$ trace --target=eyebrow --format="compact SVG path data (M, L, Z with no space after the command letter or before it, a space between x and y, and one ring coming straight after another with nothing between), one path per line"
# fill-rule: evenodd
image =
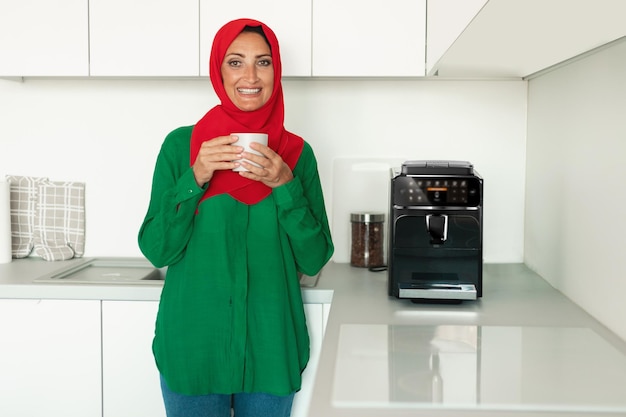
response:
M227 53L226 57L231 56L235 56L244 58L245 56L244 54L235 52L232 52L228 54ZM256 55L255 58L271 57L273 56L269 53L265 54L264 52L264 54Z

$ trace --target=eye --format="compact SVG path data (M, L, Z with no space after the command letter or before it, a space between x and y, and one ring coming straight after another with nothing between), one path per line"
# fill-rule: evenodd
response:
M228 61L228 66L233 67L237 67L241 66L241 61L240 61L236 59L233 59Z
M262 59L258 61L258 65L266 67L268 67L272 65L272 63L271 59Z

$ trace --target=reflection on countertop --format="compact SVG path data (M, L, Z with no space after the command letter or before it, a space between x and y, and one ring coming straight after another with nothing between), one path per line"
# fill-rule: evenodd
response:
M516 409L530 411L570 409L579 412L626 412L626 357L590 328L522 326L418 325L391 325L343 324L340 331L334 379L333 402L337 407L394 407L399 404L408 407L424 408L435 407L476 410Z

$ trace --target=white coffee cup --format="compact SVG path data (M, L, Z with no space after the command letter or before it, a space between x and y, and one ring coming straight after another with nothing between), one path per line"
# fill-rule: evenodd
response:
M238 141L233 143L233 145L240 146L244 147L244 152L249 152L260 156L264 156L261 153L251 148L250 145L251 142L257 142L266 146L267 146L268 142L268 135L264 133L231 133L232 136L238 136ZM233 171L247 171L247 169L241 165L233 169ZM246 161L256 166L260 166L253 162L246 159L232 161L237 162Z

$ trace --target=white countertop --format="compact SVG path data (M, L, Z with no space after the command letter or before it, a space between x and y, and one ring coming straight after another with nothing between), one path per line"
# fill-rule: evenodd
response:
M88 262L95 259L117 259L147 261L143 258L77 258L65 261L49 262L37 257L29 257L4 264L0 264L0 298L27 299L75 299L98 300L151 301L158 301L162 290L163 282L154 280L148 283L134 284L127 283L123 284L72 283L66 282L35 282L39 279ZM320 289L303 287L302 291L304 303L331 303L333 291L329 289Z
M522 264L489 264L484 266L484 295L482 299L458 304L417 304L387 296L387 274L331 263L325 267L318 288L333 288L334 296L317 372L310 417L489 416L626 416L626 343Z
M302 288L305 302L332 304L317 372L310 413L310 417L499 416L626 416L626 343L611 332L522 264L489 264L484 266L484 295L482 299L458 304L417 304L387 296L387 274L330 262L323 270L316 288ZM46 262L36 257L0 264L0 298L135 300L159 300L162 283L105 285L101 284L65 284L33 282L38 278L86 262L89 258L58 262Z
M76 258L65 261L50 262L37 257L31 257L12 261L6 264L0 264L0 298L31 299L75 299L98 300L131 300L142 301L159 300L162 287L162 283L157 281L153 284L134 285L130 284L118 285L47 283L34 282L35 279L59 272L71 267L87 262L94 258Z

